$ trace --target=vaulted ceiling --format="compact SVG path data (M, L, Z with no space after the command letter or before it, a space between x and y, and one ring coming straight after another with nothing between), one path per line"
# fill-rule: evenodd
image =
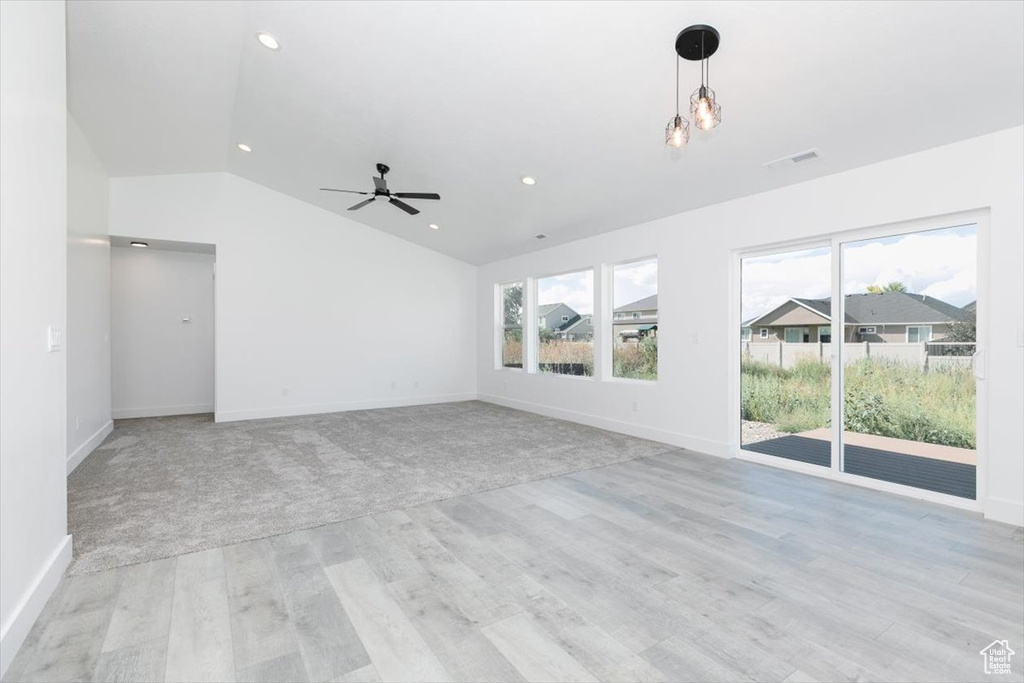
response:
M472 263L482 263L1024 123L1024 4L1017 2L516 2L73 2L68 9L69 108L112 176L225 171ZM663 146L663 128L674 112L675 34L694 22L714 25L722 34L721 48L711 61L710 79L723 107L723 124L710 135L697 134L680 154ZM423 213L411 217L393 207L373 205L347 213L357 197L317 191L322 186L367 190L377 161L389 163L391 189L442 194L442 202L412 201ZM811 148L823 158L785 171L768 171L763 163ZM700 82L696 63L682 63L682 103ZM262 30L280 39L282 50L268 51L254 39ZM523 174L538 179L532 188L519 182ZM247 154L236 149L239 141L254 148Z

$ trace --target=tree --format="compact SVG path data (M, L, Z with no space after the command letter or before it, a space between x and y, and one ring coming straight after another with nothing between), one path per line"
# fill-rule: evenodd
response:
M976 310L973 308L965 310L961 318L951 323L947 334L943 337L942 341L954 343L969 343L976 342L977 337L976 326Z
M516 284L504 288L503 315L505 325L512 326L521 324L522 320L523 296L523 289L522 284Z
M878 294L886 292L907 292L907 288L905 284L899 281L892 281L883 286L875 285L869 285L867 288L867 293Z

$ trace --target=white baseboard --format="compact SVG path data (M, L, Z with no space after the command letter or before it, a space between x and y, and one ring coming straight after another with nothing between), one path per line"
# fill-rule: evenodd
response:
M478 396L474 393L454 394L356 401L328 404L312 404L232 411L218 411L215 416L215 422L225 422L280 417L287 417L359 410L456 402L475 400Z
M41 612L60 581L72 558L72 537L68 535L63 538L39 572L33 584L19 602L8 619L0 627L0 678L4 675Z
M641 438L647 439L703 453L726 458L730 457L730 450L727 443L714 441L689 435L584 413L540 404L490 395L480 394L479 400L550 417L565 420Z
M211 413L215 412L213 404L197 404L195 405L163 406L142 408L120 409L112 409L112 419L127 419L151 417L157 417Z
M985 504L984 516L989 519L1018 526L1024 526L1024 504L1017 502L993 497L989 497Z
M67 465L66 472L69 476L79 464L100 445L113 430L113 420L108 420L103 426L70 454L67 459Z

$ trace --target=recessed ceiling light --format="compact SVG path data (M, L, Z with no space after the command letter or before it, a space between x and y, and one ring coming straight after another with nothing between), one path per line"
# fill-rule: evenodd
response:
M439 230L440 225L432 223L428 226L433 230Z
M529 176L524 176L521 178L521 182L526 185L535 185L536 181L533 177Z
M279 50L281 46L279 41L272 34L265 32L259 32L256 36L257 40L265 47L272 50Z
M149 246L147 242L139 241L131 241L130 244L131 247L143 248L147 248Z
M249 145L242 143L238 143L237 146L240 150L247 153L252 151L252 149Z
M547 235L543 233L538 233L540 234L535 235L535 239L541 240L546 239Z

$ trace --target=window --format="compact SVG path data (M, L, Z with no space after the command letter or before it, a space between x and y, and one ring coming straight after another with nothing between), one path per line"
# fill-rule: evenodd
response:
M522 331L523 309L523 282L514 282L500 285L500 294L502 339L501 358L501 367L512 368L523 368L523 336Z
M931 341L932 328L929 324L924 326L907 326L907 343L927 342Z
M786 343L801 343L809 341L809 328L805 327L785 327L784 339Z
M831 326L827 325L823 326L818 326L818 337L820 342L825 343L831 343Z
M747 342L751 340L751 328L747 327L741 327L741 342Z
M612 277L613 319L618 320L628 320L628 323L612 324L612 377L645 380L656 380L658 373L658 261L654 258L612 266Z
M592 334L578 328L570 339L557 338L554 331L541 326L538 330L537 368L539 372L593 377L594 371ZM564 323L577 316L592 315L594 303L593 270L578 272L538 279L537 284L538 306L550 306L550 311L562 304L570 309L570 313L562 318Z
M858 330L858 334L863 335L873 335L877 332L875 327L860 327Z
M769 337L769 329L767 328L760 328L759 333L760 338L763 339L768 339Z

